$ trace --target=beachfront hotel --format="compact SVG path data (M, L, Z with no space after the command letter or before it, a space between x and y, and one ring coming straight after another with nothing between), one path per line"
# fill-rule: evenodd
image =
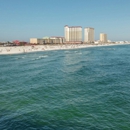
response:
M30 43L33 44L60 44L64 43L64 37L60 37L52 36L54 37L50 37L38 38L30 38Z
M80 26L72 26L70 27L66 25L64 28L65 34L65 42L68 43L77 43L82 42L82 27Z
M100 33L100 42L103 43L107 43L108 42L107 39L107 34L103 33Z
M89 28L85 28L84 31L84 42L87 43L93 43L94 41L94 28L88 27Z

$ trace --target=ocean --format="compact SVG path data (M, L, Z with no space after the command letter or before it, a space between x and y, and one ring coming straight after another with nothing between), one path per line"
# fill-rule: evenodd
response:
M28 53L29 54L6 55L0 56L0 130L130 130L130 45L120 45L116 46L96 47L79 49L67 50L62 50Z

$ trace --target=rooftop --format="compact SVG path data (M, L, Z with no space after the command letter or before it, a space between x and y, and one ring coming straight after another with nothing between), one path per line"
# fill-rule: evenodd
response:
M70 27L67 25L63 26L65 27L74 28L82 28L82 26L70 26Z
M68 28L83 28L80 26L71 26Z
M85 27L85 29L90 28L91 29L95 29L91 27Z

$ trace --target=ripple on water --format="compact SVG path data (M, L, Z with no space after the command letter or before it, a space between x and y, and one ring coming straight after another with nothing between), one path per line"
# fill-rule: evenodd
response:
M106 129L123 130L130 128L129 120L130 114L129 110L130 106L130 75L130 65L130 58L129 56L130 50L129 46L112 46L110 47L86 48L82 49L57 51L36 52L27 54L12 55L6 56L0 56L0 71L1 75L0 80L0 129L6 129L10 130L15 129L22 130L26 129L28 130L32 129L63 130L87 130L102 130Z

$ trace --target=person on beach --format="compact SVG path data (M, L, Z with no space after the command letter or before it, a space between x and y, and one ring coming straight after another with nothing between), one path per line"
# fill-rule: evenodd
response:
M25 49L23 49L24 54L25 53Z
M11 49L6 49L7 52L11 51L9 50Z

